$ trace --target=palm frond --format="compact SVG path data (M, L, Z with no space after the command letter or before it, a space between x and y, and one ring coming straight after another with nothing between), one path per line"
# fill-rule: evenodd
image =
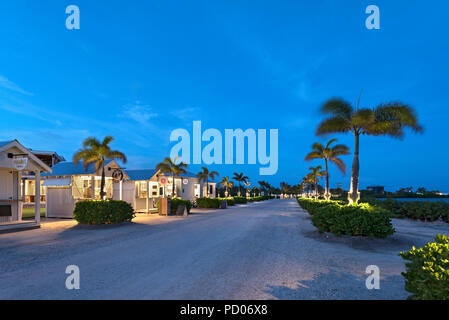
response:
M340 98L332 98L324 103L321 108L321 113L323 114L332 115L333 117L337 117L349 120L353 111L351 104Z
M330 118L323 120L318 126L316 131L316 135L322 135L332 133L342 133L346 132L350 130L350 123L347 119L340 117L330 117Z
M341 159L337 158L330 158L329 161L330 161L336 165L340 171L344 174L346 174L346 166L344 162Z
M111 151L109 151L108 155L106 157L109 159L118 159L122 161L125 165L127 162L127 158L125 154L119 151L115 150Z

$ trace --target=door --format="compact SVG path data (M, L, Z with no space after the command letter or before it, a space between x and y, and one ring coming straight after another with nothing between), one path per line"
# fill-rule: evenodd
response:
M71 188L53 188L47 187L46 216L52 218L72 218L73 214L75 201L72 197L72 192Z

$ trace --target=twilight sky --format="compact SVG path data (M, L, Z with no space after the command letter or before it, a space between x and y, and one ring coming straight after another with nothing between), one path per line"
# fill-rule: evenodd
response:
M407 131L404 141L380 137L361 137L361 186L384 185L389 190L410 186L449 191L448 156L446 137L449 115L447 94L449 90L449 26L446 22L449 1L235 1L154 1L54 0L44 1L18 0L0 2L0 140L17 139L26 146L35 149L56 151L69 159L85 137L112 135L117 139L112 146L128 154L127 168L152 168L170 152L170 132L178 127L191 131L193 120L201 120L203 128L232 129L279 129L279 170L275 176L259 176L259 165L223 165L211 166L223 176L242 171L254 181L266 180L277 186L282 180L295 185L307 173L309 166L322 163L302 161L314 141L326 141L313 135L321 117L317 109L330 97L341 97L353 102L363 87L361 107L373 107L382 102L402 101L415 107L425 131L421 136ZM81 13L81 29L68 31L65 26L65 8L71 4L79 5ZM381 30L367 30L365 8L371 4L379 5L381 16ZM331 187L340 181L348 188L352 156L346 156L348 173L344 176L331 167ZM349 135L336 135L340 142L353 149L353 138ZM191 166L190 170L196 171L199 166Z

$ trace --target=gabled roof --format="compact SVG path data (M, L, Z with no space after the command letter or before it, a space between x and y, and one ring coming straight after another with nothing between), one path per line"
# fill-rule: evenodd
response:
M74 162L61 162L52 167L53 172L50 174L45 174L45 176L67 176L74 175L91 174L95 173L94 164L90 164L86 170L83 165L81 161L77 164L72 163Z
M52 170L50 167L32 153L31 150L23 146L17 139L9 141L4 141L0 142L0 152L6 150L10 148L15 147L28 156L28 158L34 161L41 169L42 170L46 172L51 172Z
M60 176L83 175L87 175L94 174L95 172L94 164L92 163L88 165L87 169L83 166L82 162L77 163L79 164L75 164L72 162L61 162L52 167L52 173L50 174L43 174L46 176ZM105 166L107 166L114 162L114 160L112 160L105 164Z
M138 170L125 170L125 171L129 178L129 180L136 181L138 181L149 180L154 177L154 175L159 171L155 169L140 169Z
M158 170L154 169L140 169L136 170L125 170L126 174L129 176L129 180L136 181L142 181L149 180L155 176L158 172ZM195 174L190 172L186 172L188 173L178 175L181 177L191 178L195 178L198 176ZM213 183L215 181L209 180L209 182Z
M0 147L4 146L14 141L15 140L12 140L8 141L0 141Z

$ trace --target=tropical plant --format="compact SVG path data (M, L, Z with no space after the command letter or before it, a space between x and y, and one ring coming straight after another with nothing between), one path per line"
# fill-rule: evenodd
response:
M116 150L111 150L109 144L115 139L111 136L106 136L101 143L96 137L90 137L84 140L82 145L82 149L78 150L73 156L73 160L74 164L78 164L81 160L86 170L90 164L94 164L94 170L97 171L100 169L102 170L101 178L100 195L101 199L105 199L106 193L104 192L105 182L105 160L120 160L124 163L126 163L127 159L124 153Z
M218 184L221 185L224 189L225 187L225 196L227 197L229 194L229 188L232 189L234 185L235 184L231 181L229 176L225 176L227 177L222 177L222 181Z
M249 179L249 178L242 173L238 174L239 173L234 172L234 176L233 179L238 182L239 188L239 196L241 196L241 183L245 183L246 184Z
M326 179L325 184L325 197L328 201L331 196L329 190L329 177L328 162L333 162L344 175L346 172L346 167L343 161L338 156L349 154L349 148L343 144L339 144L332 147L330 146L335 142L339 140L335 139L332 139L327 142L326 146L324 146L320 143L317 142L312 145L312 150L305 158L305 160L322 159L324 160L325 164Z
M177 163L178 157L176 157L173 161L170 157L166 157L163 161L156 166L156 170L160 171L164 173L172 176L172 198L176 197L175 178L182 174L183 174L187 173L186 168L187 168L187 164L183 162L181 162Z
M390 102L385 104L381 104L372 109L366 108L360 108L360 96L354 108L350 103L338 98L334 98L325 102L321 108L322 114L330 116L319 124L316 133L318 135L333 133L351 133L355 136L354 156L351 175L351 184L348 199L350 203L357 203L360 197L358 189L359 183L359 143L361 135L374 135L372 136L386 135L395 138L402 138L404 135L404 128L409 128L416 132L422 132L423 128L419 124L414 109L407 105L399 102Z
M209 187L208 183L209 179L213 179L212 180L216 177L214 176L219 176L218 172L215 171L209 172L208 168L204 167L202 167L202 171L200 171L197 175L197 176L200 180L201 181L206 181L206 189L207 187L206 194L207 198L209 195Z
M318 196L318 183L320 179L321 178L325 176L326 172L322 170L322 166L320 165L315 167L310 167L309 170L311 171L308 175L308 179L309 179L314 182L313 183L315 191L315 198L319 197Z

